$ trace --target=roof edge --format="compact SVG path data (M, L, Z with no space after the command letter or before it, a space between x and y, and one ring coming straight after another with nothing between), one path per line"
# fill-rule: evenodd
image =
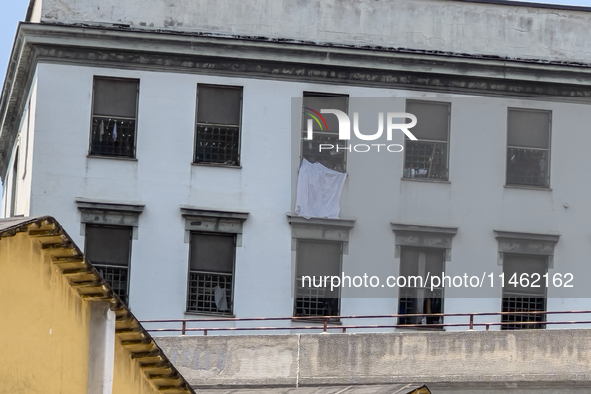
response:
M508 0L446 0L448 1L489 4L493 5L522 7L531 8L551 9L560 10L574 11L591 12L591 7L589 6L568 5L564 4L543 3L535 2L524 1Z
M169 359L151 335L115 293L109 284L102 278L97 270L84 256L79 248L54 217L46 215L34 217L15 217L7 219L0 219L0 243L2 238L14 236L18 233L27 233L32 241L38 241L42 249L51 249L52 261L66 278L73 291L77 292L82 300L108 302L116 317L115 336L121 340L120 346L130 351L130 360L138 359L141 367L141 359L146 358L147 362L153 363L155 358L159 359L162 365L174 372L163 380L163 386L155 385L157 390L165 389L179 393L195 394L194 390L187 381ZM84 292L84 286L77 288L73 285L77 283L92 283L92 292ZM151 385L149 374L145 372L143 376ZM181 384L168 385L167 378L171 383L179 380ZM55 253L61 249L65 253Z
M32 17L34 6L36 1L40 1L38 0L30 0L28 6L26 13L25 20L26 22L30 22Z

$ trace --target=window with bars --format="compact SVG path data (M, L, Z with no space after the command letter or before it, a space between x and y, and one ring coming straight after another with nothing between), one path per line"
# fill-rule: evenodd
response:
M526 312L538 311L546 311L546 296L545 287L542 283L538 288L530 286L522 288L520 278L522 274L526 274L530 280L534 277L539 277L539 284L544 282L543 275L547 273L547 256L509 254L505 253L503 259L503 268L504 278L502 304L502 312L517 312L510 314L502 315L502 323L516 323L514 324L505 324L500 327L505 330L520 329L540 329L545 328L545 324L541 323L537 324L519 324L519 322L543 322L546 318L545 314L531 314Z
M243 87L203 85L199 84L198 89L196 135L194 163L222 164L236 166L240 166L240 142L242 99Z
M507 163L506 184L548 188L550 176L549 172L550 166L550 140L551 112L549 111L509 108L508 113L507 156Z
M309 316L338 316L340 312L340 290L336 288L331 290L329 281L326 286L317 287L324 276L341 276L341 268L342 246L341 242L332 242L305 240L298 240L297 245L296 285L294 303L294 317Z
M95 77L94 81L93 96L92 122L89 154L99 156L124 157L134 158L136 153L135 145L136 136L137 105L139 86L139 81L132 79L122 79Z
M400 277L406 278L407 282L405 287L400 287L399 298L399 314L432 314L443 313L443 287L429 288L427 276L437 276L441 277L444 271L445 257L446 253L445 249L401 247L400 256ZM443 324L443 317L408 316L398 318L398 324L423 324L433 326Z
M124 303L128 304L129 286L129 274L131 250L132 231L132 227L122 226L106 226L86 224L85 229L85 253L86 257L95 267L101 275L109 284Z
M405 142L405 160L403 178L429 179L448 180L448 159L451 104L438 102L409 100L406 104L406 112L415 115L417 119L417 125L412 128L412 133L417 137L418 141L413 141L407 138Z
M189 273L187 301L187 312L223 315L233 315L233 294L236 235L220 234L191 233L190 240Z
M318 162L328 168L341 172L346 172L346 153L347 141L339 140L339 124L336 116L331 114L323 115L326 125L318 116L322 109L336 109L348 113L348 96L320 93L304 92L303 101L302 139L302 157L312 163ZM313 132L313 139L308 141L307 136L308 124L311 124ZM319 148L321 144L330 144L336 148L330 150L326 149L320 150Z

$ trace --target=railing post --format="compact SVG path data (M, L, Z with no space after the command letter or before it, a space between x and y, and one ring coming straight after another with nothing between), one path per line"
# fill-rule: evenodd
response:
M342 329L342 333L346 333L346 327L343 327Z
M489 324L486 324L486 331L490 330L489 329Z
M474 318L473 314L470 314L470 317L469 330L473 330L473 326L474 322L473 321L473 316Z
M207 331L205 328L203 331L203 335L206 336L207 336Z
M327 331L327 324L328 320L329 319L325 318L323 320L323 332L326 333Z
M182 324L181 335L184 336L186 332L186 321L182 321Z

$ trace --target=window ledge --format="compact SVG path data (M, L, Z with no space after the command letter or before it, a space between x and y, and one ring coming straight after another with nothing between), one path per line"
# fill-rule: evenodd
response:
M410 326L412 327L407 327L404 325L399 325L394 329L399 330L403 329L406 330L429 331L438 331L443 332L446 330L442 327L437 327L437 325L433 325L432 328L431 326L426 324L425 327L416 327Z
M532 186L518 185L504 185L504 188L511 189L522 189L529 190L548 191L552 191L552 189L551 188L539 187Z
M304 318L300 316L301 317L292 317L291 321L294 323L305 323L324 324L324 319L321 317L315 318L317 317ZM341 320L329 319L327 322L327 326L342 326L343 324Z
M500 239L518 240L522 240L544 242L552 242L556 243L559 241L560 235L559 233L545 234L536 233L520 232L512 231L494 230L495 238Z
M92 155L87 155L87 158L98 159L121 160L119 161L133 161L137 162L138 160L137 158L125 157L112 156Z
M234 169L242 169L242 166L238 165L234 165L217 163L196 163L192 162L191 164L192 166L205 167L216 167Z
M242 211L236 210L230 211L212 208L197 207L181 205L180 207L182 216L188 218L204 218L227 219L236 219L241 221L245 221L248 217L249 213L248 211Z
M185 311L184 313L185 315L200 316L212 318L227 319L233 319L237 317L234 314L228 315L217 314L213 313L201 312ZM192 328L207 328L205 327L189 327Z
M447 180L434 179L430 179L410 178L404 178L404 177L400 179L403 181L419 182L432 183L451 184L451 181Z
M447 234L450 236L457 234L459 227L439 226L420 225L414 224L409 224L397 223L391 222L392 231L401 233L405 232L426 233L431 234L436 233Z
M97 199L93 199L80 197L75 197L75 202L79 209L104 210L130 212L140 214L144 209L146 204L143 202L117 201Z
M304 225L311 225L309 226L319 225L339 227L348 228L353 228L356 222L356 218L343 217L344 218L323 218L313 217L307 218L297 215L288 213L287 215L289 224Z

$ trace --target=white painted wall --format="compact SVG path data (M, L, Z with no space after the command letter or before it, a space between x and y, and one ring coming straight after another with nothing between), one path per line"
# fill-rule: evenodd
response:
M57 218L80 247L84 244L75 197L109 200L143 201L147 206L139 218L139 236L132 246L130 307L139 319L184 318L185 312L189 244L183 242L184 224L178 206L187 205L251 212L244 225L243 245L236 252L235 311L237 317L268 316L291 316L293 305L291 294L291 230L285 215L291 211L292 179L296 169L291 158L291 142L299 138L291 134L291 97L301 97L304 91L344 93L354 97L390 97L394 111L404 112L404 97L428 96L452 102L450 154L450 184L402 180L403 154L366 155L349 154L348 175L341 201L341 216L357 218L342 266L349 276L366 273L383 277L400 273L390 222L459 227L446 270L449 275L501 273L493 229L541 233L558 232L562 235L556 247L554 272L572 272L579 287L591 276L591 266L586 262L591 254L590 231L591 174L587 162L587 143L591 113L584 105L510 99L456 97L408 91L198 75L100 68L40 63L38 69L35 138L30 215L49 214ZM192 166L196 94L197 83L237 85L244 88L242 131L242 169ZM140 78L137 151L137 161L87 157L91 116L92 81L94 75ZM551 177L551 191L504 188L507 106L553 110ZM453 298L467 295L459 289L446 290L445 312L500 311L502 295L498 286L492 290L481 289L480 298ZM341 314L393 314L397 312L397 289L384 289L384 298L346 298L360 294L344 289ZM584 302L551 301L548 309L579 309ZM551 297L567 297L558 290L549 290ZM401 132L392 143L404 143Z
M283 0L196 0L192 1L172 0L151 1L148 6L144 0L43 0L40 19L44 22L129 24L133 27L152 29L165 29L300 40L324 43L377 46L499 56L581 62L591 62L591 41L588 27L591 22L591 13L587 12L437 0L305 0L301 1Z
M0 217L8 217L10 213L13 179L17 177L15 200L16 198L15 215L19 215L30 216L31 187L32 181L32 172L35 122L37 85L37 78L35 75L29 92L27 104L22 114L19 127L19 131L15 143L15 147L11 153L11 158L8 167L8 175L5 182L0 189L2 196L0 212ZM19 153L17 168L17 174L13 171L17 146Z

